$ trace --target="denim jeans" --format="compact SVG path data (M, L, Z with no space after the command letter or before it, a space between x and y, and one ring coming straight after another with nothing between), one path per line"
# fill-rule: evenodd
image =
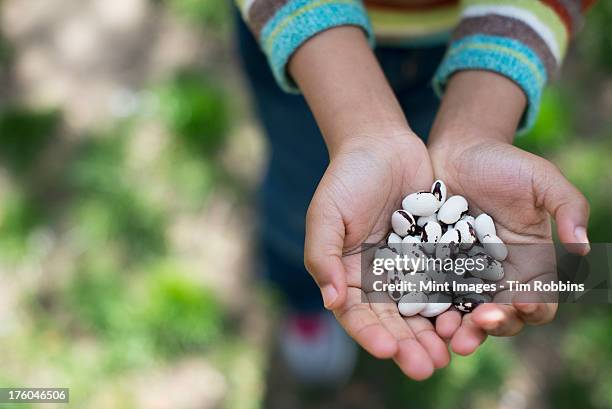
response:
M251 89L255 109L264 131L271 151L267 172L259 193L259 242L265 274L270 281L279 288L290 308L302 312L317 311L323 307L319 289L303 266L303 255L306 211L317 186L329 162L328 154L320 132L302 95L291 95L283 92L275 82L264 55L259 48L254 37L238 16L236 37L244 71ZM431 86L431 79L445 52L445 45L428 48L376 48L375 53L397 97L413 131L426 140L430 128L439 104Z

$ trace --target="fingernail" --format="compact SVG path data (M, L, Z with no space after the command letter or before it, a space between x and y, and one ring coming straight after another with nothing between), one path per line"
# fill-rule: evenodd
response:
M321 290L322 295L324 304L325 307L328 308L332 305L337 298L338 297L338 293L336 289L330 284L324 286Z
M488 321L493 324L493 323L497 324L501 323L504 319L505 318L505 314L501 310L497 309L491 309L484 314L484 319Z
M521 304L517 304L517 306L522 312L526 314L530 314L536 311L537 307L537 305L532 303L519 303Z
M577 226L574 231L575 237L578 243L586 244L585 245L586 252L587 254L590 250L590 245L589 241L585 227L581 226Z

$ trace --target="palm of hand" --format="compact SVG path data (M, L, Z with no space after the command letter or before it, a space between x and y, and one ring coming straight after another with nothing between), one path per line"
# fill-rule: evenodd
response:
M382 358L392 357L407 375L416 379L429 378L435 367L444 367L450 358L444 341L436 334L430 321L421 317L404 318L400 316L397 307L386 294L376 293L365 294L361 284L361 256L358 251L363 243L379 243L388 231L390 214L397 209L406 193L430 188L433 178L433 173L425 146L414 138L401 141L379 143L375 146L360 147L338 154L332 161L319 186L309 209L307 224L306 264L310 272L330 270L343 270L347 288L345 302L338 302L334 312L340 323L354 339L375 356ZM322 231L316 226L325 226L325 236L321 236ZM336 262L329 262L330 257L334 257Z
M525 282L541 276L551 274L551 260L555 260L553 247L547 244L552 242L551 221L545 204L550 201L548 187L559 174L553 165L541 158L510 145L497 142L480 142L448 154L431 150L432 158L437 177L446 181L449 192L466 197L474 214L485 212L496 221L497 235L506 243L511 244L508 258L504 264L507 277L509 270L513 277ZM525 321L534 324L545 323L553 318L556 310L556 304L534 304L523 303L513 305L493 304L481 305L471 314L465 315L461 321L455 318L456 326L448 325L444 331L448 337L452 336L451 345L456 352L469 354L486 338L486 333L501 336L513 335L520 331ZM526 265L525 253L536 249L542 252L530 261L536 260L537 264ZM515 295L504 292L496 294L495 301L506 302ZM531 246L512 246L512 244L527 244Z
M550 217L542 205L544 198L539 195L539 185L543 183L546 176L545 161L536 156L510 145L492 142L475 145L455 154L446 160L434 162L436 175L446 181L449 191L467 198L472 212L477 213L484 212L492 216L496 223L498 236L507 243L518 243L522 244L551 242L552 238Z

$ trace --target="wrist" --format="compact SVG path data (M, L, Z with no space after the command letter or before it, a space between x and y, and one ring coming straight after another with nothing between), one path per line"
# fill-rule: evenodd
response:
M459 151L470 148L472 146L485 143L498 143L511 145L513 141L513 134L505 133L496 127L486 128L477 124L465 123L452 123L436 129L436 132L431 134L428 147L432 152L447 154L451 152Z
M388 139L412 134L402 110L362 30L356 27L340 26L320 33L307 41L296 51L289 64L288 68L303 94L320 129L331 156L346 148L378 141L383 142Z
M460 185L459 175L471 166L471 159L466 158L473 158L475 153L487 151L490 152L513 144L505 135L497 133L494 130L488 131L469 125L446 128L438 134L434 142L428 145L428 150L432 163L436 177L444 180L449 188L453 188Z
M343 153L359 149L376 150L380 148L402 148L416 142L422 144L422 142L414 132L405 124L391 124L377 125L373 123L369 123L354 126L340 131L332 135L324 135L329 154L332 159L336 156Z
M439 147L465 145L477 141L492 141L511 144L514 138L517 128L526 106L526 98L520 87L510 80L498 74L486 71L460 71L450 78L442 102L429 138L429 146L435 148Z

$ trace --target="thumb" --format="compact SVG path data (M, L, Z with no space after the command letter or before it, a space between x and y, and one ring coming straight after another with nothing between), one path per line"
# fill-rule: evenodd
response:
M587 229L589 214L589 203L581 192L566 179L554 164L549 163L544 169L545 175L540 180L536 187L538 196L542 197L544 207L552 216L556 223L558 235L560 240L570 252L582 255L586 255L590 250L590 246L587 234Z
M305 266L318 285L321 291L325 308L332 310L343 305L346 299L347 284L346 273L342 259L345 231L343 219L337 207L319 198L315 195L308 209L306 220L306 230L304 260Z

